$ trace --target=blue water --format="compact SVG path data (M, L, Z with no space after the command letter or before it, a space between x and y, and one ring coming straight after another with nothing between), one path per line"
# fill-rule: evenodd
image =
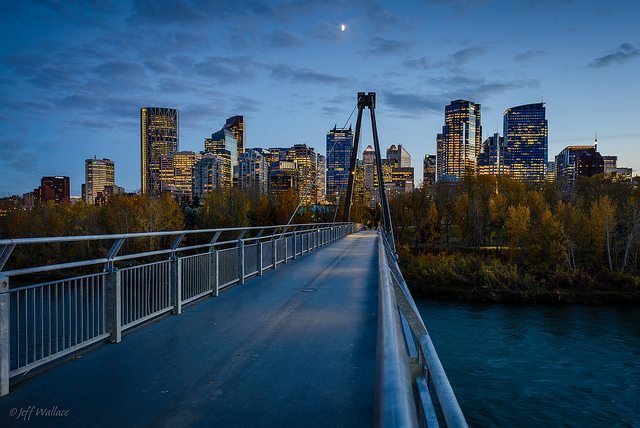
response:
M585 427L640 426L640 307L538 306L487 305L419 300L417 304L470 426L529 427Z

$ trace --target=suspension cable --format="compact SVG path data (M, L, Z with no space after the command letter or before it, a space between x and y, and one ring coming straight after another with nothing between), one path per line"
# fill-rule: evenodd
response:
M298 211L319 177L321 172L316 164L316 174L313 180L309 184L303 196L299 201L296 207L284 228L282 234L284 234L289 226L293 220ZM342 129L345 129L347 124L351 119L358 105L357 103L356 103L345 123ZM329 151L326 155L326 160L333 152L337 143L335 140ZM334 216L333 223L335 223L335 214L337 211L338 203L336 203L336 210Z

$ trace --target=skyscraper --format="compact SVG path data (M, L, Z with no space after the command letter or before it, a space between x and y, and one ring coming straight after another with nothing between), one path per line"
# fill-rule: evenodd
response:
M179 120L178 110L158 107L145 107L140 110L141 144L141 190L143 194L147 193L156 194L160 192L160 159L161 155L178 151L179 143Z
M237 158L240 159L240 155L245 151L246 143L246 132L244 120L243 116L237 115L238 116L233 116L227 119L225 124L224 129L228 129L233 135L237 142Z
M467 172L476 173L478 156L482 141L482 134L480 105L469 101L459 99L451 102L445 109L445 124L442 129L442 134L438 134L438 152L441 162L437 165L438 177L449 176L460 178Z
M317 203L317 183L315 180L317 173L317 155L314 149L304 144L297 144L287 151L287 160L295 163L298 176L297 183L298 196L301 200L302 205L313 205Z
M193 174L193 167L201 158L202 154L189 151L184 151L166 154L161 155L161 167L160 171L161 191L169 191L176 197L191 200L192 196Z
M297 184L297 179L298 175L295 162L284 160L279 160L272 163L270 167L269 184L269 190L271 195L278 195L291 190L295 192L298 187Z
M396 165L399 167L411 167L411 156L409 152L404 148L402 144L397 146L392 144L387 150L387 159L395 161Z
M483 143L478 159L478 174L487 175L502 175L506 173L505 168L505 157L504 138L497 133L487 138Z
M94 158L85 160L85 184L83 187L83 198L86 204L95 204L98 197L100 201L106 199L107 192L104 190L109 187L114 188L115 184L114 178L115 172L114 161L107 159L98 159Z
M322 204L326 203L326 156L319 154L317 156L317 168L318 172L317 179L317 203Z
M578 177L590 177L604 172L604 162L595 145L587 145L583 146L569 146L564 149L555 157L556 177L556 183L559 189L568 192L573 191Z
M354 142L351 127L348 129L339 128L335 127L327 133L326 141L327 163L326 183L327 189L327 200L332 203L336 203L341 196L346 193L348 187L350 160Z
M504 143L507 154L506 162L511 177L529 184L540 184L545 180L548 157L548 124L546 118L546 109L544 103L537 103L518 106L507 109L503 117L503 127Z
M204 144L204 149L205 153L211 153L217 156L222 161L222 181L221 186L223 190L231 190L234 179L237 175L238 159L237 155L238 151L238 143L230 130L224 127L222 129L212 134L210 138L205 139Z
M425 154L423 162L423 187L426 188L434 185L436 180L436 156L434 155Z

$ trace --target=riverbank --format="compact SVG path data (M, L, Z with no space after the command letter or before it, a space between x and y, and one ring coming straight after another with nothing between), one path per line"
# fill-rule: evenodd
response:
M587 272L580 270L572 271L545 269L544 263L540 262L530 265L515 264L507 259L491 255L459 252L445 252L416 254L405 250L401 252L400 262L404 276L415 298L430 298L474 302L572 304L576 303L597 305L608 304L640 304L640 277L626 273L605 271L596 273Z

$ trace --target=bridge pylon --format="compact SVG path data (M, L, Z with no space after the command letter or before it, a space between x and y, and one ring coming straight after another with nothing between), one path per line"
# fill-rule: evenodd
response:
M357 106L358 112L354 140L354 144L350 161L350 170L347 192L343 217L343 221L349 222L355 179L356 163L359 151L359 146L363 112L366 107L370 112L371 125L373 137L375 154L379 196L382 207L383 226L384 230L389 236L389 241L395 253L395 244L389 204L384 183L384 176L382 166L382 155L380 147L375 115L376 96L376 92L357 92Z

